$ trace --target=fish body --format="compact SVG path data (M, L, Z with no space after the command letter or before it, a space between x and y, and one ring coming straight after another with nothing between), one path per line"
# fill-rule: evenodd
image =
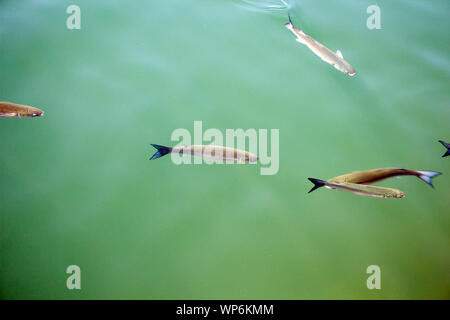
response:
M29 106L16 104L15 103L5 102L0 102L0 117L5 117L9 118L14 117L39 117L43 116L44 112L40 109Z
M431 171L418 171L400 168L380 168L382 169L377 169L362 171L358 171L332 178L327 181L312 178L308 178L314 185L309 193L321 187L325 187L329 189L336 189L348 191L360 195L381 198L403 198L404 194L402 191L395 189L370 185L370 184L389 178L397 176L411 175L416 176L432 187L433 187L431 179L442 173Z
M188 146L168 147L152 144L158 151L149 159L151 160L156 159L165 155L169 153L188 154L194 156L208 158L214 160L229 160L236 161L242 163L257 162L259 157L249 152L242 150L227 147L211 145L192 145Z
M301 30L297 29L292 23L292 22L289 16L289 22L284 26L295 34L297 38L296 41L305 45L314 53L318 56L324 61L330 64L340 71L352 76L356 75L356 73L352 66L344 59L340 51L334 52L305 33Z
M445 152L442 156L443 157L445 157L450 155L450 144L445 142L441 140L438 141L443 145L443 146L447 148L446 154Z
M430 179L442 173L431 171L419 171L401 168L382 168L378 169L368 170L362 171L358 171L336 177L330 179L327 181L332 183L337 182L343 182L359 184L370 184L374 183L390 178L398 176L415 176L419 178L428 184L433 187Z
M314 183L314 187L309 191L311 192L316 189L323 186L330 189L335 189L347 191L355 194L365 196L379 198L403 198L405 194L401 191L396 189L383 187L373 186L353 183L343 182L332 182L320 180L319 179L309 178L310 181Z

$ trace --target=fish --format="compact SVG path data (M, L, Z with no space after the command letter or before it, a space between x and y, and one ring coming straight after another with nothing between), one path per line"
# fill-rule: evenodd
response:
M441 140L438 141L443 145L443 146L447 148L447 150L442 157L445 157L450 155L450 144L445 142Z
M319 188L324 186L330 189L335 189L347 191L351 192L355 194L365 196L379 198L403 198L405 194L401 191L396 189L383 187L360 184L344 182L331 182L313 178L307 178L314 183L314 187L307 193L309 193Z
M256 162L259 160L257 156L249 152L237 149L227 147L211 145L195 145L185 146L171 147L163 146L155 144L151 144L158 151L149 159L152 160L157 159L170 153L187 154L194 156L201 157L205 157L216 160L231 160L236 161L242 163L247 163Z
M332 178L327 181L313 178L307 178L315 185L308 193L324 186L330 189L338 189L348 191L360 195L382 198L403 198L405 194L401 191L396 189L374 186L369 185L392 177L409 175L416 176L434 188L431 179L441 174L440 172L430 171L418 171L401 168L382 168L372 170L358 171Z
M288 15L290 21L284 26L288 29L293 32L296 37L296 41L307 46L309 49L324 61L332 65L338 70L347 74L350 76L355 76L356 73L352 66L344 59L342 53L338 50L334 52L308 35L302 30L297 29L292 23L290 15Z
M4 117L8 118L15 117L39 117L43 116L44 112L44 111L34 107L23 105L21 105L9 102L0 102L0 117Z
M415 176L422 180L432 187L433 187L431 179L441 174L440 172L430 171L419 171L402 168L381 168L379 169L368 170L362 171L357 171L329 179L328 182L345 182L359 184L370 184L378 182L392 177L401 176Z

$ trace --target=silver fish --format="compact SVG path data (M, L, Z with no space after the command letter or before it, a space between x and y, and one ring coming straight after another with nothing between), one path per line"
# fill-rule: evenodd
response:
M293 24L289 15L289 23L285 24L285 27L293 32L297 37L296 41L305 45L313 52L318 56L324 61L330 64L340 71L352 76L356 75L356 73L352 66L346 61L344 59L341 52L339 50L335 53L308 35L303 31L296 28Z
M396 189L383 187L352 183L344 182L330 182L312 178L307 178L314 183L314 187L308 192L312 192L316 189L324 186L329 189L335 189L347 191L351 192L355 194L364 196L380 198L403 198L405 194L401 191Z
M259 157L249 152L242 150L220 146L210 145L193 145L187 146L169 147L153 144L151 145L158 150L149 160L153 160L161 157L169 153L188 154L199 157L205 157L210 159L219 160L232 160L241 163L257 162Z

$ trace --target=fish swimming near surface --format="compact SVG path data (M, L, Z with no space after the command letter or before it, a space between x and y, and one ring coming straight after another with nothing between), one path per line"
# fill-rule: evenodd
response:
M444 155L441 156L444 157L445 157L450 155L450 144L445 142L441 140L438 141L443 145L443 146L447 148L447 150Z
M161 157L170 153L189 154L193 156L209 158L215 160L229 160L236 161L242 163L257 162L259 157L249 152L237 149L220 146L210 145L192 145L188 146L168 147L155 144L150 144L158 150L149 160L153 160Z
M349 191L357 194L375 197L392 198L401 198L405 195L399 190L389 188L369 186L371 184L390 178L398 176L415 176L422 180L432 187L433 187L431 179L441 174L440 172L430 171L419 171L401 168L383 168L371 170L358 171L332 178L327 181L311 178L308 179L314 183L314 187L308 192L311 192L318 188L324 186L330 189L339 189Z
M44 112L44 111L40 110L40 109L29 106L16 104L15 103L5 102L0 102L0 117L4 117L8 118L15 117L39 117L43 116Z
M289 23L285 24L285 27L293 32L297 37L296 41L305 45L313 52L318 56L324 61L330 64L340 71L352 76L356 75L356 73L352 66L344 59L342 54L340 51L334 52L308 35L304 33L304 31L297 29L293 24L289 14Z

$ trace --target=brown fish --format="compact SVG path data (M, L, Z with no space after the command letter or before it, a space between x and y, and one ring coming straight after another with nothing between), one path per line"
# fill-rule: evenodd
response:
M387 179L392 177L409 175L416 176L428 184L433 187L431 179L442 173L431 171L418 171L400 168L380 168L382 169L377 169L362 171L358 171L343 175L330 179L327 181L312 178L308 178L314 185L309 193L319 188L324 186L330 189L338 189L348 191L360 195L382 198L400 198L404 197L404 193L402 191L395 189L382 187L370 186L370 184Z
M0 117L8 117L6 118L15 117L39 117L43 116L44 112L40 109L29 106L16 104L15 103L5 102L0 102Z
M344 182L360 184L370 184L378 182L392 177L401 176L415 176L422 180L428 184L433 187L431 180L434 177L441 174L440 172L428 171L417 171L408 169L400 168L381 168L379 169L368 170L362 171L358 171L336 177L329 179L328 182Z

